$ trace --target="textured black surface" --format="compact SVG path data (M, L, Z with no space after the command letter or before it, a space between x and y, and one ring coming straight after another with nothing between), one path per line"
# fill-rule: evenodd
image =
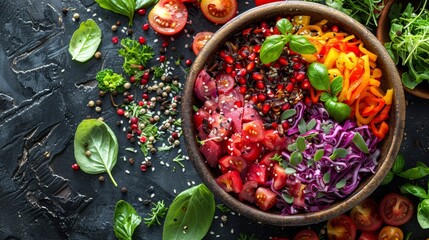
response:
M112 226L114 206L120 198L130 202L143 218L151 210L140 201L145 199L162 200L169 204L177 193L200 181L189 162L185 162L185 171L170 160L177 155L177 149L170 152L160 153L152 157L154 171L141 172L139 168L143 155L124 151L132 145L126 140L121 128L115 128L115 123L119 118L107 99L103 99L102 112L98 113L86 107L87 101L98 99L98 91L94 81L96 72L106 66L120 70L122 59L117 56L118 45L113 45L110 40L112 36L127 37L120 31L112 33L109 27L120 19L126 25L127 19L99 8L92 0L40 1L30 0L0 1L0 121L0 239L115 239ZM107 177L105 183L100 183L97 176L85 174L81 171L72 171L71 166L75 161L73 155L73 135L78 123L87 116L102 117L118 134L120 146L119 161L112 172L120 187L115 189ZM405 154L407 167L414 166L417 161L427 162L429 149L429 125L428 102L408 95L406 130L401 152ZM264 239L274 236L290 237L298 228L281 228L261 225L237 214L217 212L207 239L237 239L241 233ZM72 61L67 51L69 41L73 32L78 26L80 21L72 21L72 14L79 12L82 21L93 17L104 31L100 51L104 54L101 60L92 59L84 64ZM219 27L208 22L194 6L188 4L190 24L187 28L196 31L214 31ZM195 56L184 46L192 43L192 37L183 32L169 45L178 48L166 54L174 61L179 54L191 59ZM153 49L159 49L163 38L150 31L144 33L140 26L147 21L147 16L136 16L134 31L135 37L145 36ZM156 226L149 229L142 223L134 234L136 239L161 239L162 227ZM401 228L406 232L413 232L411 239L425 239L429 234L420 228L415 219ZM376 191L373 196L378 199L386 192L397 191L402 179L395 179L393 183ZM240 1L239 13L253 7L253 1ZM130 165L124 158L136 158L136 164ZM176 74L180 74L182 83L185 79L184 73L177 68ZM119 189L123 186L128 188L128 194L122 194ZM60 11L65 7L70 9L66 15ZM316 229L323 227L323 223L312 227ZM226 221L221 220L222 215L228 216ZM162 163L169 163L169 167Z

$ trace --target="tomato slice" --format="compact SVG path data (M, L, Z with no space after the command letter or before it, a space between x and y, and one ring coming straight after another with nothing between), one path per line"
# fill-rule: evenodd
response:
M378 238L378 240L403 240L404 236L403 232L400 228L391 226L384 226L380 231Z
M258 183L255 181L248 181L243 184L243 189L239 194L239 200L241 201L245 200L251 203L254 203L255 199L255 193L257 186L258 188Z
M286 146L286 141L285 137L280 137L279 132L275 130L271 129L267 130L265 130L264 137L264 138L262 141L262 143L266 149L273 150L277 150L284 149Z
M382 226L383 222L379 214L378 209L378 204L374 199L367 198L351 210L350 215L356 225L357 229L364 231L376 231Z
M293 240L319 240L318 234L313 230L311 229L302 229L304 230L300 230L294 237Z
M240 172L245 168L248 166L247 162L244 158L237 156L223 156L219 161L219 165L221 169L222 172L227 172L231 170L236 170L239 172Z
M246 180L249 181L255 181L262 185L266 184L267 180L267 174L266 167L262 165L254 164L249 164L248 167L247 177Z
M251 162L255 162L260 156L262 152L262 146L258 143L251 142L247 141L245 141L243 147L241 154L241 155L246 161Z
M284 168L282 167L278 164L274 164L273 171L274 179L273 184L273 188L276 190L280 190L284 188L286 186L287 182L287 175Z
M360 234L359 240L378 240L378 235L374 232L362 232L361 236Z
M255 193L255 201L256 205L264 211L266 211L268 210L276 204L277 200L277 194L270 190L264 187L258 187Z
M258 6L269 3L282 1L284 0L255 0L255 5Z
M226 93L232 90L234 87L235 80L234 79L231 75L224 73L216 75L216 79L217 89L219 93Z
M188 12L186 6L179 0L160 0L153 8L149 13L148 17L149 23L154 30L159 33L165 35L173 35L183 30L186 24L188 16Z
M194 39L192 45L192 49L195 55L199 55L198 54L202 48L212 36L215 33L211 32L198 32L194 37Z
M356 237L356 227L354 223L350 217L344 214L343 214L328 220L327 225L327 231L328 239L331 240L354 240Z
M227 22L237 15L237 1L235 0L201 0L200 3L200 8L204 16L210 21L216 24L223 24Z
M228 172L221 175L215 179L218 184L227 192L231 192L240 193L243 189L243 185L242 180L238 171L234 170Z
M252 142L258 142L263 140L264 138L264 133L265 133L263 125L261 121L260 121L257 120L253 121L246 123L243 124L242 134L245 139Z
M410 199L404 196L400 195L396 193L390 193L383 197L381 201L379 211L380 209L380 214L382 219L386 224L394 226L399 226L404 224L410 220L413 215L414 210L414 206Z

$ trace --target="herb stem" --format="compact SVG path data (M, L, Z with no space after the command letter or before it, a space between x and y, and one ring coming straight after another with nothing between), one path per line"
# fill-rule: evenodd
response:
M116 188L118 185L116 181L115 181L111 173L111 171L107 171L107 173L109 177Z

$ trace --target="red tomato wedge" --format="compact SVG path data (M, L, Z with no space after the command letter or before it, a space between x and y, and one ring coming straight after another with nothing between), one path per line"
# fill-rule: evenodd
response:
M149 13L148 17L149 23L154 30L159 33L165 35L173 35L183 30L186 24L188 16L188 12L186 7L181 1L177 0L160 0L153 8Z
M227 22L237 15L237 1L235 0L201 0L200 3L200 8L204 16L210 21L216 24L223 24Z
M264 129L263 125L261 121L256 120L254 121L253 121L246 123L243 124L242 134L245 139L251 142L258 142L263 140L264 138Z
M267 174L266 167L262 165L254 164L249 164L248 169L246 181L255 181L262 185L266 183L267 181Z
M380 231L378 238L378 240L403 240L404 236L403 232L400 228L391 226L384 226Z
M318 234L313 230L311 229L302 229L304 230L300 230L294 237L293 240L319 240Z
M382 219L386 224L394 226L399 226L404 224L410 220L413 215L414 210L414 206L410 199L404 196L400 195L396 193L390 193L383 197L381 201L379 211L380 209L380 214Z
M338 216L327 221L327 231L328 239L331 240L355 240L357 231L354 223L350 217L344 214L339 216Z
M245 168L248 166L247 161L241 157L237 156L223 156L219 161L219 165L221 169L222 172L227 172L231 170L236 170L240 172Z
M275 205L277 201L276 196L277 198L277 194L272 191L268 189L263 187L260 187L256 190L255 195L255 202L258 207L265 211L266 211Z
M353 220L356 225L357 229L364 231L376 231L382 226L383 222L379 214L378 209L378 204L375 200L368 198L363 201L352 209L350 213L350 216Z
M287 182L287 175L284 168L282 167L278 164L274 164L273 171L274 179L273 184L273 188L276 190L280 190L284 188L286 186Z
M215 33L211 32L198 32L194 37L194 39L192 45L192 49L195 55L199 55L198 54L202 48L212 36Z
M218 184L227 192L231 192L240 193L243 189L243 184L239 172L235 170L233 170L223 174L215 179Z
M245 200L251 203L254 203L255 199L255 192L258 186L258 183L255 181L248 181L243 184L243 189L239 194L239 200L241 201Z

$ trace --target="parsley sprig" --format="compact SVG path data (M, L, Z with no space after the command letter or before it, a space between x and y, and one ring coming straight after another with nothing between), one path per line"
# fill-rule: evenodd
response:
M153 226L155 224L161 225L161 223L160 219L165 218L166 213L167 215L168 207L166 207L163 200L162 200L155 203L151 203L155 206L152 208L151 209L151 213L148 214L148 217L144 218L144 224L145 224L149 227Z
M135 75L137 71L141 71L141 66L146 66L147 62L154 57L154 52L151 46L145 44L141 44L137 41L129 38L125 38L121 40L122 48L118 50L118 54L124 57L123 69L127 74L131 76Z

